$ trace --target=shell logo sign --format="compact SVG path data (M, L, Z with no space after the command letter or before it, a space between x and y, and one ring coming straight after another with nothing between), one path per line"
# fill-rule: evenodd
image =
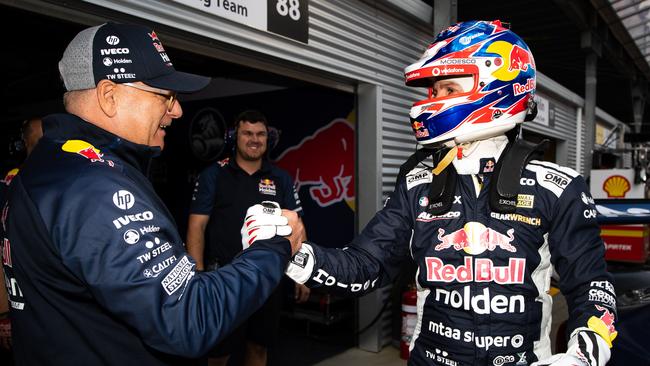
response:
M603 189L607 194L609 198L624 198L627 192L630 191L631 187L630 183L627 178L620 175L613 175L606 179L603 183Z

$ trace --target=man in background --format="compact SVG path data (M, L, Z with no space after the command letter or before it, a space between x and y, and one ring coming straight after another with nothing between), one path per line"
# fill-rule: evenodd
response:
M7 292L5 286L0 286L0 360L4 361L8 363L12 363L11 348L11 326L9 301ZM21 128L21 134L22 146L25 151L25 159L27 159L35 146L43 134L41 120L40 118L30 118L23 122ZM0 207L4 205L6 192L12 179L18 172L20 168L14 168L8 172L0 183ZM0 271L0 285L5 283L4 271ZM4 255L0 252L0 258Z
M248 110L238 115L230 137L234 140L233 158L228 158L208 166L201 174L197 182L191 205L188 227L187 246L189 254L193 256L197 262L197 269L208 271L229 264L238 253L242 251L242 237L240 230L248 207L264 201L276 201L282 208L295 211L301 217L302 208L291 178L288 173L272 165L266 157L270 140L268 124L264 115L258 111ZM237 346L246 342L244 364L248 366L267 365L267 350L277 338L283 295L280 285L273 293L265 304L252 317L209 353L209 365L226 365L230 356L236 351ZM306 286L295 284L295 299L299 302L305 301L310 293Z

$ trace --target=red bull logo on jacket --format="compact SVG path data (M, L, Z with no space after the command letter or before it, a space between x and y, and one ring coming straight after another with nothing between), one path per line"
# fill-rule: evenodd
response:
M438 239L440 243L434 247L436 251L452 248L458 251L462 250L468 254L475 255L479 254L487 250L494 251L497 247L513 253L517 251L515 247L510 243L514 240L514 229L509 229L505 235L478 222L468 222L460 229L452 232L445 235L445 230L441 228L438 229Z
M270 195L276 195L276 187L273 180L266 178L260 180L259 187L259 192L263 194Z
M456 266L452 264L445 264L440 258L434 257L426 257L427 280L433 282L444 282L448 283L455 282L463 283L472 282L493 282L499 284L522 284L524 281L526 262L526 258L509 258L507 266L497 266L490 258L475 258L466 256L462 265Z
M81 140L68 140L62 145L62 150L67 152L76 153L88 159L92 162L107 162L111 166L115 165L111 160L106 161L103 159L103 155L99 150L89 143L85 141Z
M347 120L340 118L334 120L311 135L306 137L297 145L289 148L280 155L275 162L277 166L287 171L292 177L296 185L296 190L299 191L302 186L310 186L309 191L311 197L320 207L325 207L344 200L351 206L354 201L354 129Z

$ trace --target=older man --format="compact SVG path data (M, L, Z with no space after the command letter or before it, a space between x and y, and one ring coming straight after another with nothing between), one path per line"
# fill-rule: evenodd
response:
M142 26L108 23L83 30L69 44L58 67L67 90L64 96L66 113L43 118L44 136L12 183L2 218L4 230L4 265L12 308L14 353L18 365L40 365L156 365L187 364L184 358L200 356L260 306L279 282L289 257L299 246L299 229L292 236L255 246L244 252L228 266L212 272L196 273L194 260L187 255L171 216L145 176L151 158L159 153L164 144L165 128L183 113L175 94L198 91L209 83L209 78L176 71L156 33ZM280 210L267 209L281 221ZM295 213L288 211L289 221L298 219Z

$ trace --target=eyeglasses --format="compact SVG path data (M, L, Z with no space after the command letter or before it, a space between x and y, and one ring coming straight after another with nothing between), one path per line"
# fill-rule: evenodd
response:
M135 88L140 90L145 91L166 97L168 98L167 107L167 112L170 113L172 112L174 105L177 99L177 94L175 91L171 91L157 88L151 87L144 85L132 83L120 83L123 85Z

